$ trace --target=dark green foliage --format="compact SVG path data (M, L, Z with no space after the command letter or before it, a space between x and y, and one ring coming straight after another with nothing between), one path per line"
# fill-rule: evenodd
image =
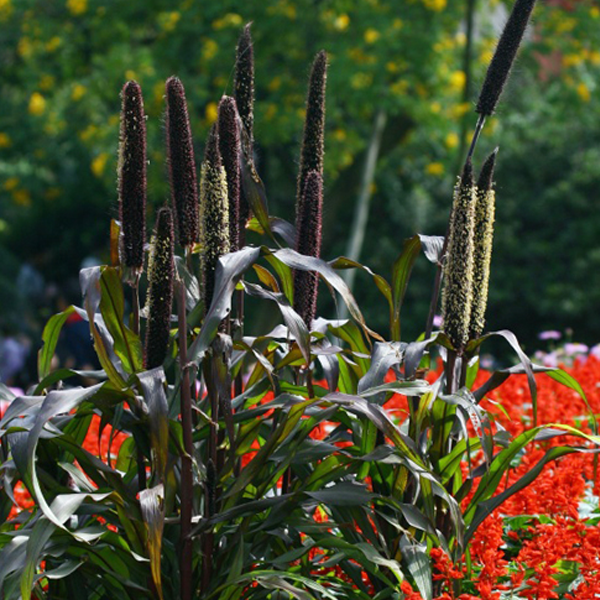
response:
M227 177L227 184L229 215L229 229L230 251L237 251L240 247L240 229L245 228L246 218L241 222L240 215L241 171L241 142L239 126L239 117L235 100L225 95L219 105L218 127L220 152Z
M172 212L169 208L163 207L158 212L152 245L149 271L148 316L144 357L144 365L146 369L152 369L162 365L166 357L169 343L170 327L170 321L172 309L174 277L174 238Z
M501 36L486 75L477 104L476 112L484 116L493 114L508 78L530 17L537 0L516 0L511 13Z
M322 218L323 204L323 183L320 174L316 171L310 171L307 175L303 193L303 212L299 214L296 226L296 249L299 253L307 256L320 257L321 245ZM312 271L295 271L294 278L294 308L303 319L309 330L316 313L319 274Z
M184 247L191 247L198 239L198 191L193 143L184 88L180 80L175 77L170 77L166 83L166 90L167 108L166 112L167 154L172 203L176 218L177 231L179 243Z
M126 266L139 271L143 267L146 230L145 224L146 214L146 121L141 88L137 82L129 81L123 86L119 150L118 173L119 216L122 229L122 260Z

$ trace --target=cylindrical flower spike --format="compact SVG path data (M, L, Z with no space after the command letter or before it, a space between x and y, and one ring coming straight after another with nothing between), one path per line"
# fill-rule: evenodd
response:
M182 247L189 248L198 241L198 202L197 179L192 136L184 88L180 80L174 76L166 81L166 99L167 103L166 118L168 167L173 209L175 213L178 239Z
M145 222L147 181L146 176L146 125L141 87L134 81L128 81L122 89L122 106L120 126L120 139L118 159L118 182L119 216L122 228L122 260L126 266L140 272L143 266L146 231Z
M327 56L325 51L320 51L314 60L310 76L306 107L306 112L297 188L296 222L303 211L303 192L309 171L315 171L323 178L324 144L325 108L325 97L327 66Z
M296 223L296 249L299 253L319 258L321 245L323 193L323 184L321 175L316 171L310 171L307 175L303 193L302 213L299 214ZM294 308L303 319L309 330L316 313L318 286L318 276L317 272L296 270L294 274Z
M246 225L240 223L241 154L241 146L238 116L235 99L224 95L219 105L218 122L219 146L223 164L226 173L227 181L229 216L229 229L230 251L237 251L240 247L240 229Z
M236 57L234 84L235 93L234 94L237 105L238 111L245 129L245 138L249 147L251 157L251 150L253 142L254 100L254 61L253 44L250 29L252 23L248 23L244 28L238 42Z
M167 207L163 207L158 212L151 251L149 271L148 314L145 348L144 365L146 369L152 369L162 365L166 357L168 349L173 295L174 273L174 241L173 222L171 210Z
M487 71L486 77L477 103L476 112L484 116L493 114L510 72L536 0L516 0L511 13L499 40L497 47Z
M223 167L219 147L219 136L214 126L210 132L206 147L201 173L200 200L200 240L202 251L203 290L205 310L209 308L213 297L215 281L215 273L219 257L229 252L230 247L229 238L229 223L226 173Z
M491 257L493 242L493 231L495 207L495 193L493 187L493 176L497 152L497 148L486 160L481 170L477 184L476 195L477 199L475 213L474 246L473 279L472 301L470 331L469 339L476 339L482 334L485 324L485 313L487 305Z
M473 249L475 214L475 188L473 182L472 166L470 160L465 164L462 175L455 189L449 233L448 245L444 268L445 283L442 300L443 322L443 328L457 352L461 354L468 340L472 303L473 271Z

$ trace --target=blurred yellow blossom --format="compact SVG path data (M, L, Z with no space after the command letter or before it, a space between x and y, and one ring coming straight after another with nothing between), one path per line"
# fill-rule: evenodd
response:
M86 12L87 8L87 0L67 0L66 5L71 14L76 15L80 15Z
M93 173L96 177L100 177L103 173L105 169L108 158L108 153L104 152L101 153L93 159L91 165L91 169Z
M445 139L445 145L449 148L456 148L459 144L459 136L454 132L450 132L452 133L448 133Z
M580 82L577 86L576 90L581 100L585 102L589 102L591 98L591 94L589 89L584 82Z
M89 140L96 134L98 127L92 124L89 124L84 130L80 131L78 135L81 140L85 142Z
M17 51L19 55L23 58L27 59L27 58L31 57L34 51L34 47L30 38L24 35L19 41L17 47Z
M9 135L3 132L0 132L0 148L7 148L9 147L13 144Z
M45 112L46 105L46 101L44 97L38 92L34 92L31 96L29 101L28 110L30 114L38 116Z
M590 51L588 55L588 58L593 65L600 65L600 52L595 50L594 51Z
M442 108L440 103L436 101L435 101L430 104L430 109L432 113L436 114L440 113L441 109Z
M438 162L432 162L427 165L425 169L426 173L430 175L441 176L444 172L444 166L442 163Z
M350 80L351 86L356 89L363 89L369 87L372 83L374 77L370 74L358 72L353 75Z
M217 54L218 48L218 44L213 40L209 38L204 38L203 40L202 55L204 59L208 61L212 59Z
M438 12L446 8L447 0L423 0L423 4L430 10Z
M450 107L448 114L451 118L459 118L466 114L471 108L471 104L469 102L456 104Z
M466 76L464 71L458 70L451 74L449 82L451 90L458 92L463 90L465 85L466 80Z
M79 101L85 94L87 90L87 89L84 85L77 83L79 84L75 84L71 93L71 99L74 101Z
M562 33L569 32L573 30L577 24L577 21L573 18L567 18L561 16L560 20L556 23L556 29L557 33Z
M274 91L278 90L281 86L281 77L279 76L275 76L269 83L267 87L268 87L269 91Z
M45 45L45 48L47 52L53 52L57 50L61 44L62 42L61 38L57 36L53 36Z
M396 29L400 29L403 27L403 23L402 19L398 18L395 18L392 24L393 28Z
M217 30L222 29L228 27L238 27L242 25L243 21L242 17L236 13L228 13L223 17L216 20L212 23L212 27Z
M372 44L376 42L379 38L380 34L377 30L372 28L369 28L365 31L364 36L365 42L368 44Z
M205 111L205 117L208 123L211 124L217 120L218 116L218 106L216 102L211 102L207 104Z
M39 88L45 91L52 89L53 86L54 88L55 82L55 78L50 75L46 74L41 77L39 84Z
M170 12L162 12L158 14L157 20L159 25L163 31L170 32L174 30L181 17L180 13L176 11L172 11Z
M386 70L391 73L394 73L399 71L399 65L392 61L390 61L386 63Z
M44 193L44 198L51 201L59 197L61 193L61 189L57 187L49 187Z
M134 80L135 80L137 76L135 71L130 69L129 69L125 71L125 79L129 81Z
M594 7L591 7L589 13L592 18L596 19L600 17L600 8L596 6L592 6Z
M268 121L272 120L276 114L278 109L277 105L273 103L269 103L265 115L265 119Z
M340 31L346 30L350 23L350 19L348 15L346 14L341 14L335 19L334 24L334 28Z
M572 53L563 56L562 62L565 67L576 66L582 63L584 59L583 55L579 54Z
M345 130L339 128L333 131L333 138L338 141L343 141L345 140L347 136Z
M0 20L4 20L9 17L12 12L12 5L11 0L0 0Z
M31 196L28 190L18 189L12 192L12 196L15 203L21 206L25 206L26 207L31 205Z
M402 95L406 93L408 89L408 82L405 80L401 79L393 83L390 88L393 94L398 95Z
M3 187L6 191L10 191L16 189L18 186L20 182L19 178L15 177L10 177L4 181Z

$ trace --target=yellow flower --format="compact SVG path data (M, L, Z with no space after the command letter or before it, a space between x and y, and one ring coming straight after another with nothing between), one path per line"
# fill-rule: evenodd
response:
M430 109L432 113L436 114L440 113L441 109L442 108L440 103L436 101L430 104Z
M81 140L85 142L89 140L95 135L97 131L97 127L95 125L91 124L90 124L83 130L79 132L78 136Z
M216 102L210 102L206 107L205 112L205 116L208 123L211 124L217 120L218 116L218 106Z
M28 110L30 114L37 116L42 115L45 111L46 105L46 101L44 97L38 92L34 92L31 96L29 101Z
M346 139L347 135L346 136L346 131L340 128L339 128L335 130L334 129L333 135L334 139L338 141L343 141Z
M577 87L576 90L581 100L585 102L589 102L591 98L591 94L589 89L584 82L580 82Z
M66 5L71 14L76 15L80 15L86 12L87 8L87 0L67 0Z
M276 104L272 103L270 103L267 107L267 109L265 113L265 120L269 121L273 119L277 112L278 108Z
M25 36L19 40L17 47L17 51L20 56L26 59L32 56L34 49L32 42L29 37Z
M218 51L218 44L213 40L208 38L204 38L203 43L202 54L204 59L208 61L215 57Z
M22 189L18 189L12 192L12 196L15 203L21 206L31 206L31 196L29 191Z
M91 169L93 173L96 177L101 177L105 169L108 158L108 153L104 152L98 155L98 156L94 158L91 164Z
M371 74L364 73L358 72L353 75L350 80L351 86L356 89L364 89L370 86L372 83L373 78Z
M425 169L427 174L432 175L439 176L443 174L444 172L444 167L442 163L438 162L432 162L427 165Z
M71 95L72 100L75 101L79 101L85 94L87 90L87 89L84 85L77 83L73 88Z
M18 186L20 182L19 178L15 177L10 177L4 182L3 187L6 191L10 191L16 189Z
M12 8L11 0L0 0L0 21L4 21L11 15L13 7Z
M274 91L278 90L281 86L281 78L280 76L276 76L269 82L268 86L267 86L270 91Z
M593 65L600 65L600 52L596 51L590 51L588 57L590 61Z
M398 18L395 18L392 24L393 28L396 29L400 29L403 27L403 23L402 19Z
M445 143L448 148L456 148L459 144L459 136L454 132L448 133L445 139Z
M450 88L454 91L463 91L466 80L466 76L463 71L457 70L452 73L450 77L450 82L449 80Z
M446 8L447 0L422 0L425 7L432 11L439 12Z
M158 18L158 23L161 28L166 32L170 32L174 30L181 17L180 13L176 11L169 12L163 12L159 13Z
M380 33L376 30L372 28L370 28L365 31L364 36L365 42L368 44L372 44L376 42L379 38L380 37Z
M47 74L42 76L39 83L39 88L45 91L49 90L53 87L55 83L55 78L52 76Z
M589 12L591 17L595 19L599 18L600 16L600 8L596 6L592 6L594 7L591 7Z
M335 20L333 24L335 29L341 31L343 31L348 28L348 27L350 23L350 19L348 15L346 14L340 14Z
M563 56L562 62L565 67L576 66L582 63L584 59L582 55L571 53Z
M46 43L45 48L47 52L52 52L56 51L61 44L62 41L60 37L56 36L54 36Z
M228 27L239 27L243 23L243 19L239 14L233 13L228 13L222 18L214 21L212 25L213 28L219 30Z
M461 103L454 105L449 109L448 113L451 118L459 118L468 112L471 108L471 104L467 102L465 103Z
M136 72L133 70L129 69L125 71L125 79L129 81L131 80L135 80L136 78Z
M13 144L9 135L3 132L0 132L0 148L7 148L9 147Z

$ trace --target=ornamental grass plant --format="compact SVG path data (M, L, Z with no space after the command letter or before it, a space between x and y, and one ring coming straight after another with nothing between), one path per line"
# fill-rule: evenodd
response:
M588 380L593 361L573 369L589 384L590 398L569 371L531 364L511 331L484 332L494 218L493 151L475 179L476 143L485 121L495 109L535 2L517 0L490 66L477 106L479 115L473 141L456 187L446 237L416 236L406 240L387 278L344 256L327 262L320 257L322 213L327 196L324 174L327 54L318 52L310 75L297 183L296 224L269 215L266 191L254 162L254 52L249 25L244 28L238 45L233 96L220 100L218 121L208 137L197 179L195 146L182 82L172 76L166 83L166 139L172 202L159 210L145 258L146 156L142 91L134 81L123 88L119 170L119 221L111 223L111 264L80 271L83 303L53 316L45 327L38 365L39 382L18 399L1 387L2 399L10 403L0 421L0 594L1 598L306 599L496 599L509 592L524 598L592 598L598 588L598 521L581 517L578 501L595 490L597 390ZM431 314L418 341L402 340L401 309L413 265L421 253L436 266ZM86 320L102 370L84 373L51 366L61 329L72 313ZM383 335L370 329L339 271L361 269L387 300L390 330ZM479 352L492 335L508 341L519 361L513 368L491 372L480 369ZM278 310L281 322L271 331L247 336L245 296ZM319 314L318 294L328 292L347 307L349 318ZM440 332L431 328L440 290L444 322ZM96 381L85 387L70 385L76 375Z

